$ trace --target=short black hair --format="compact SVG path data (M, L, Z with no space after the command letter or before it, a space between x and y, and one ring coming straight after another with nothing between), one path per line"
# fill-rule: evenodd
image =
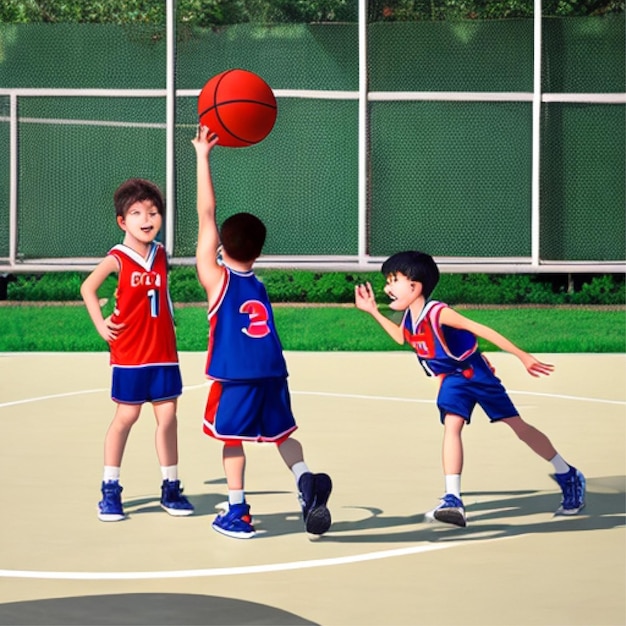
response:
M114 204L116 212L116 216L125 217L130 207L137 202L148 200L154 205L160 215L164 216L165 210L165 202L161 191L157 185L149 180L138 178L132 178L127 180L118 187L114 193Z
M423 296L428 299L439 281L440 272L432 256L422 252L416 251L404 251L395 254L388 258L382 265L381 272L385 276L393 275L397 273L401 273L411 280L422 284Z
M267 230L263 222L257 217L249 213L241 212L231 216L224 221L221 227L220 233L221 241L224 251L233 259L240 262L248 262L253 261L260 256L263 247L265 242Z

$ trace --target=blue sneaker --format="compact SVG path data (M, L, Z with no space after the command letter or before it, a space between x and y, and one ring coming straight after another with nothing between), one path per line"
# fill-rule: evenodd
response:
M315 474L308 472L300 477L298 484L299 496L306 532L313 535L321 535L328 531L331 525L331 515L326 505L332 490L332 482L330 477L324 473L319 473Z
M553 474L552 477L559 485L563 494L563 498L559 507L554 515L575 515L581 511L585 505L586 479L580 471L572 466L568 472L560 474Z
M102 490L102 499L98 504L98 518L102 521L108 522L115 521L119 521L125 518L121 500L121 495L123 488L117 481L102 482L101 492Z
M172 481L164 480L161 487L161 498L160 503L161 507L171 515L176 516L186 516L191 515L194 511L194 507L184 495L179 480Z
M437 521L461 527L466 527L466 516L463 501L452 494L445 494L441 499L440 504L432 510L425 513L425 521L430 522Z
M230 504L228 510L218 515L212 524L213 529L222 534L235 538L239 538L246 539L255 536L255 530L252 524L252 518L250 514L250 506L245 502L241 504Z

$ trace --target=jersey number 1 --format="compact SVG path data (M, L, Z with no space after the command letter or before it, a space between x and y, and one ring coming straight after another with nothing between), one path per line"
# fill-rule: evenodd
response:
M156 318L159 314L159 295L158 290L150 289L147 293L148 299L149 297L150 305L151 317Z

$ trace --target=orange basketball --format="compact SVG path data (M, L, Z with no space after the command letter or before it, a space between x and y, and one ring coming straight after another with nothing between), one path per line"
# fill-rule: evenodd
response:
M259 143L270 133L275 123L277 114L277 104L273 91L261 77L250 71L242 69L230 69L213 77L203 86L198 98L198 110L199 122L219 137L218 145L229 147L245 147Z

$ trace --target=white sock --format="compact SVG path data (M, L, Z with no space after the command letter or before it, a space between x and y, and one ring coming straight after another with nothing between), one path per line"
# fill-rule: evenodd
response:
M291 470L294 475L297 485L301 476L305 473L310 472L310 471L305 462L301 461L302 462L296 462L291 468Z
M178 468L176 464L171 466L161 466L162 480L174 481L178 480Z
M115 481L119 482L120 476L120 467L110 466L104 465L103 480L105 482Z
M229 490L228 497L229 505L242 504L245 500L245 494L244 490Z
M461 483L461 474L454 474L452 475L445 475L445 493L454 495L461 500L460 482Z
M569 471L570 467L558 453L549 461L554 465L555 473L560 474L566 473Z

